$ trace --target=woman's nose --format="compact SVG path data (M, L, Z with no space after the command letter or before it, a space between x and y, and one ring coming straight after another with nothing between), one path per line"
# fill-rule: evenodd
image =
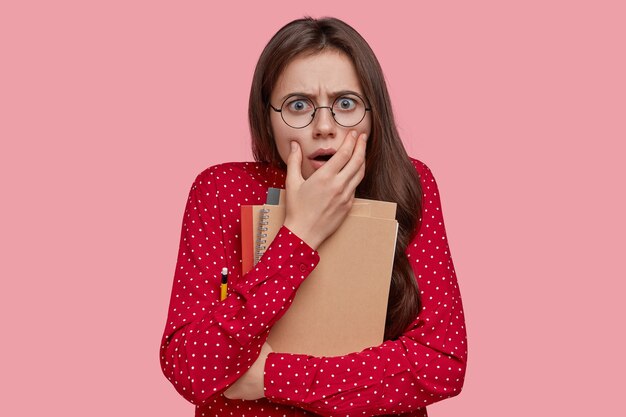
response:
M317 108L315 113L313 122L314 130L314 137L318 138L329 137L334 137L336 133L336 123L332 114L332 108L323 106Z

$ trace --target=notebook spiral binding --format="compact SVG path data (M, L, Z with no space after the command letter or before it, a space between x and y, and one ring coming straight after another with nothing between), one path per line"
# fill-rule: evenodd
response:
M268 222L270 210L269 208L263 208L259 211L260 215L257 237L255 244L254 259L254 263L257 264L267 248L267 240Z

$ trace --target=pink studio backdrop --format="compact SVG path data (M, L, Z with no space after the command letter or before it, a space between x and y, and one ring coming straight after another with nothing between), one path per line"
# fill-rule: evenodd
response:
M250 159L246 113L247 94L256 59L270 36L286 22L304 15L335 15L352 24L370 42L385 70L400 128L410 154L426 162L434 171L441 190L446 223L468 319L470 358L465 388L460 396L429 408L431 416L620 415L624 370L623 311L619 309L626 278L620 261L624 253L624 154L626 101L624 8L621 1L519 1L377 2L321 0L310 2L19 1L0 5L0 116L2 204L1 227L2 415L191 416L194 408L179 397L159 371L158 348L167 310L186 194L196 174L213 163Z

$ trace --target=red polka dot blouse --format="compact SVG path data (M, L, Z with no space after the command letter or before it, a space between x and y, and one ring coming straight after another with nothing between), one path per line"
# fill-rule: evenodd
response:
M271 327L286 311L300 285L319 262L318 254L284 226L254 270L241 276L240 205L264 204L268 187L284 188L285 172L261 163L228 163L208 168L197 177L191 189L184 214L179 251L167 321L160 351L161 369L180 394L196 405L196 416L361 416L384 415L426 416L427 405L459 393L463 384L467 354L466 335L461 298L446 236L437 186L430 170L421 162L413 160L423 188L423 206L420 228L407 248L407 253L421 292L423 308L413 323L400 338L363 351L336 357L313 357L296 354L270 353L265 364L265 398L253 401L228 400L221 394L254 363ZM220 279L223 266L229 269L229 297L220 303Z

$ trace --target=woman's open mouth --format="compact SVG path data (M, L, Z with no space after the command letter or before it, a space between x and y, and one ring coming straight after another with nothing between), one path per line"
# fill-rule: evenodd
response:
M315 152L308 157L311 161L312 165L315 169L318 169L326 163L334 155L336 151L333 149L320 149Z
M316 157L315 156L314 160L319 161L327 161L333 156L331 155L320 155Z

